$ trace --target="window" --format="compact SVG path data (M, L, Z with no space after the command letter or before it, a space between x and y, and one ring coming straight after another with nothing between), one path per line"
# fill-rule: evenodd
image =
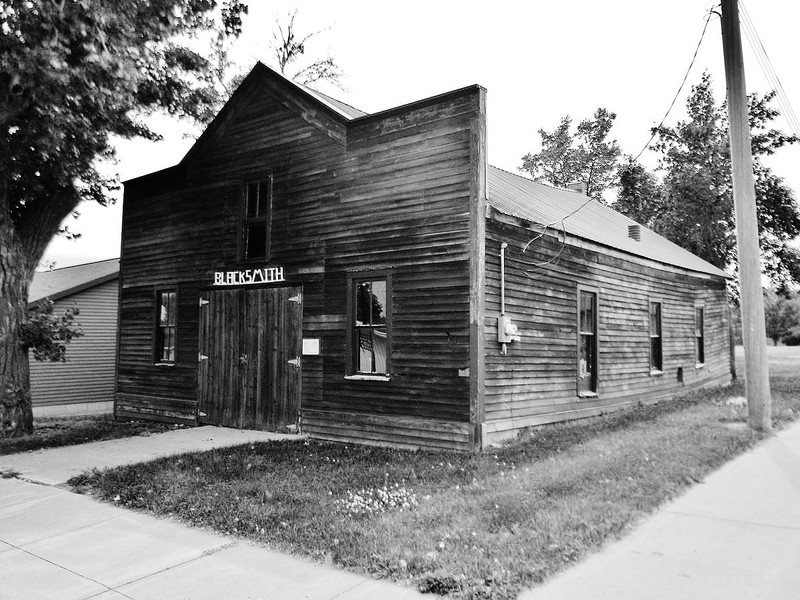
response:
M270 248L270 229L272 193L272 181L271 177L263 180L247 182L244 191L241 230L241 255L243 260L247 261L264 260L268 259Z
M597 393L598 371L597 319L597 292L579 290L578 297L579 314L578 319L578 395L585 395Z
M704 349L704 308L696 305L695 310L695 329L696 351L696 360L697 364L702 364L705 362Z
M662 303L651 301L649 307L649 324L650 346L650 364L651 372L659 372L663 371L662 341Z
M352 316L351 361L350 374L387 375L390 355L389 321L390 309L390 289L388 277L373 277L368 279L352 279L350 287Z
M177 293L173 291L159 291L157 292L156 345L155 359L157 363L171 364L175 362L176 348L176 323L177 301Z

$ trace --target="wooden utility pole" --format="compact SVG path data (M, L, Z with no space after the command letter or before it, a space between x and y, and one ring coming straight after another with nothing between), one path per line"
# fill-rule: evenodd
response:
M772 429L771 398L766 350L766 337L761 276L760 255L749 122L737 0L722 0L722 35L726 78L736 227L740 282L743 334L745 357L745 384L748 407L750 428L761 431L768 431Z

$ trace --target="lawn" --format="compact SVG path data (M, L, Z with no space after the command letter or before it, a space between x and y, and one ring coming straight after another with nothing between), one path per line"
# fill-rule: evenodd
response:
M227 534L252 539L275 549L316 558L321 562L397 581L423 591L460 598L514 598L522 588L533 586L630 529L639 520L728 460L756 444L763 436L745 428L746 408L726 402L744 393L740 383L726 388L687 395L676 401L567 424L543 427L509 445L481 455L412 452L307 441L262 443L200 453L107 471L89 473L70 481L75 489L127 507L175 517L193 525L210 527ZM800 410L800 369L790 367L800 363L800 352L787 354L788 368L773 371L774 416L778 427L795 418Z
M14 438L0 438L0 455L3 455L82 443L155 433L173 429L174 426L160 423L130 422L117 422L110 416L82 416L50 418L36 418L34 422L34 435Z

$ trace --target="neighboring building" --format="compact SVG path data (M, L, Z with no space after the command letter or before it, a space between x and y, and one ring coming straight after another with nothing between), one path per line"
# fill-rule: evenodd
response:
M627 218L575 192L552 188L486 165L486 91L477 85L370 115L297 85L259 63L182 161L175 166L124 184L120 339L116 403L116 417L280 430L299 428L317 438L408 447L480 449L531 426L595 414L730 380L726 274Z
M29 291L29 304L48 298L54 302L54 312L58 314L77 306L79 313L75 320L79 323L84 335L71 341L67 348L67 362L37 362L30 354L30 374L34 416L57 416L112 413L115 379L116 342L118 317L119 258L97 262L36 273Z

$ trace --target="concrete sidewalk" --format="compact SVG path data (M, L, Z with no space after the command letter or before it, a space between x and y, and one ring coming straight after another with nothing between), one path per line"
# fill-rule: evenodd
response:
M796 423L751 451L724 466L679 498L666 506L619 542L612 544L541 586L520 596L521 600L559 600L585 598L596 600L670 600L679 599L726 600L794 600L800 597L800 423Z
M48 485L63 485L70 478L92 468L107 468L149 461L165 456L261 441L299 438L295 436L266 432L207 426L179 429L162 433L124 438L42 450L10 455L0 456L0 471L12 470L25 480Z
M112 600L117 599L149 600L258 599L361 600L376 598L421 598L415 590L316 564L311 561L278 553L254 544L109 505L56 487L73 475L91 467L114 466L179 453L278 438L275 434L206 427L145 436L0 457L0 470L16 469L24 479L0 479L0 571L3 575L0 599Z

